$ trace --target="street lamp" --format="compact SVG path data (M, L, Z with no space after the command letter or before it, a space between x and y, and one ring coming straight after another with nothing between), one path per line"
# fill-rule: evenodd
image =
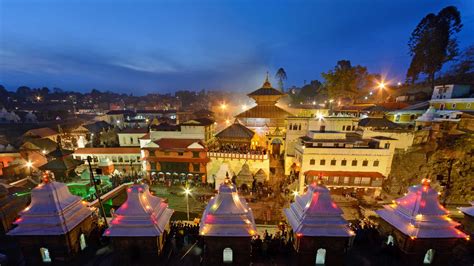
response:
M295 189L292 193L294 197L298 196L299 194L300 193L296 190Z
M28 176L32 175L31 174L31 169L33 165L34 164L30 161L27 161L26 164L26 166L28 170Z
M379 90L380 88L381 102L385 101L383 99L384 88L385 90L386 88L386 83L385 85L384 81L381 81L378 85Z
M186 198L187 214L187 221L191 220L190 219L189 210L189 196L191 195L191 191L187 186L184 190L184 193Z

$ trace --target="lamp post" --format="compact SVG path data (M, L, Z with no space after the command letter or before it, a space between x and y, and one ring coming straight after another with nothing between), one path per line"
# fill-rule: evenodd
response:
M98 192L97 186L96 182L94 178L91 164L91 160L92 160L91 156L88 156L87 159L89 169L90 173L90 178L92 183L93 183L95 191L95 193L99 203L99 207L102 215L104 219L105 226L108 227L108 223L107 223L105 211L103 206L101 198Z
M386 87L386 83L385 85L384 81L381 81L378 86L379 90L380 89L381 100L382 104L384 101L383 97L384 91Z
M190 219L189 208L189 195L191 194L191 190L187 187L184 189L184 193L186 198L187 216L187 221L191 220Z
M33 164L32 162L28 160L26 163L26 166L28 170L28 176L31 176L31 169L33 165Z

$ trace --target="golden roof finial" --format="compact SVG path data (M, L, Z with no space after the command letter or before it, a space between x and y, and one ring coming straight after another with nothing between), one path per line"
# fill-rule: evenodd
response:
M263 88L272 88L272 86L269 80L269 73L267 70L266 74L266 78L262 87Z

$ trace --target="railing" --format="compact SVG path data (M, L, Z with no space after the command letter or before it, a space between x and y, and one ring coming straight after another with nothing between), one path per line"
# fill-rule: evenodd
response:
M211 157L218 158L236 159L253 160L267 160L268 158L268 154L259 154L241 153L221 152L208 152L208 157L213 158Z

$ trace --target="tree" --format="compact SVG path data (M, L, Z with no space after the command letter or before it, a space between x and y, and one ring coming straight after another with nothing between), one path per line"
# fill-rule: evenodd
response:
M334 69L322 74L325 81L324 84L328 91L328 96L333 99L341 98L345 98L347 97L353 99L359 95L359 91L366 88L370 83L373 77L368 73L367 68L359 65L355 66L352 66L350 60L339 60L337 64Z
M444 63L454 59L458 53L458 42L454 35L462 29L460 13L455 6L448 6L440 11L437 15L431 13L423 18L412 33L408 44L412 60L409 68L407 72L407 80L413 83L418 79L420 74L426 74L431 86L434 87L435 75L442 67Z
M278 84L280 91L284 92L284 80L288 79L285 71L283 68L279 68L275 76L278 80Z

